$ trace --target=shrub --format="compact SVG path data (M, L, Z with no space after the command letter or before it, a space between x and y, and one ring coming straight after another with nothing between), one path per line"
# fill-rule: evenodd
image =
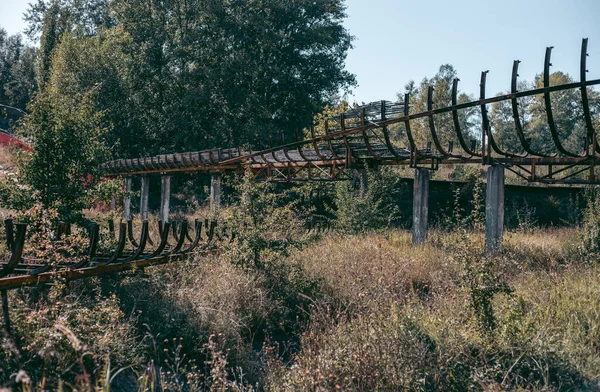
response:
M224 259L239 265L261 268L265 263L287 257L291 249L300 248L310 239L305 230L304 217L298 205L299 201L288 196L289 191L276 189L276 185L268 182L260 182L255 180L252 172L247 172L238 184L233 185L238 195L231 208L224 212L222 225L230 230L235 231L235 240L225 248Z
M402 218L398 203L407 190L400 177L391 170L380 169L376 171L368 171L367 189L365 193L362 188L364 184L356 187L351 183L346 181L336 184L335 191L335 223L340 230L347 233L356 233L389 227L399 224Z

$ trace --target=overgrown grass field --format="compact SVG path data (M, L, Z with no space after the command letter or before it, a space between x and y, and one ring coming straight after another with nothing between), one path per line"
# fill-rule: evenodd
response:
M198 259L130 274L78 282L36 290L18 290L9 294L21 358L5 339L1 376L6 381L14 371L25 370L32 389L110 388L121 390L134 387L149 390L458 390L597 390L600 382L600 276L598 266L581 257L577 248L581 233L575 229L541 229L531 233L508 233L502 254L492 258L481 254L483 238L480 233L432 231L428 245L413 248L408 232L392 230L377 234L351 235L334 234L320 238L282 258L267 258L260 267L232 263L222 258Z

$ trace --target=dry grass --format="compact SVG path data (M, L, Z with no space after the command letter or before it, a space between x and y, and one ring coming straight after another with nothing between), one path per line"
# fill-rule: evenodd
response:
M385 303L391 301L402 301L410 291L421 296L427 296L431 291L446 292L452 284L452 277L456 275L456 269L448 262L447 255L442 249L429 245L414 248L411 244L410 232L392 231L385 235L375 234L364 236L338 236L326 237L305 250L296 252L290 257L290 261L301 264L308 275L323 280L331 300L341 303L358 305L362 307L370 303Z
M260 268L230 264L216 257L153 268L136 275L124 275L99 282L98 291L119 293L122 312L117 319L119 333L129 337L133 332L148 349L144 358L162 365L159 372L173 383L195 377L201 381L189 390L243 390L255 385L264 390L362 391L423 390L598 390L600 386L600 269L578 258L573 250L580 236L576 229L542 229L524 233L506 233L503 254L493 259L494 273L511 287L512 292L493 296L494 331L483 331L473 312L471 292L465 282L465 267L457 257L468 252L479 254L483 238L480 233L460 234L432 230L427 246L412 247L410 233L401 231L355 236L329 235L279 261L267 263ZM94 326L73 316L77 324L70 327L82 341L101 352L114 346L100 336L96 342L83 338L89 329L91 337L112 323L106 316L98 317ZM101 308L91 313L73 306L71 313L93 318ZM121 363L128 357L121 343L114 347ZM24 323L16 324L24 333L33 334ZM135 313L135 326L123 316ZM144 369L145 363L137 359L136 369ZM204 365L194 369L192 358ZM65 348L53 347L59 353Z
M270 390L496 390L513 389L536 390L600 390L600 304L600 278L598 269L573 258L571 250L578 238L577 229L552 229L526 233L509 233L505 241L505 250L495 263L500 277L509 283L512 293L495 295L493 302L497 328L491 332L482 332L472 312L470 295L461 282L461 268L453 259L458 237L453 233L434 232L429 245L417 248L410 246L408 233L326 238L311 248L292 256L293 260L302 264L308 274L321 277L328 288L329 302L350 304L343 316L336 319L325 315L316 318L302 341L302 349L290 364L275 362L267 379ZM481 235L470 234L472 243L481 245Z

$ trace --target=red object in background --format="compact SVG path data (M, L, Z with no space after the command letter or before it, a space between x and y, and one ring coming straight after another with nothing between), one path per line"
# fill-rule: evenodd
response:
M12 145L17 146L17 147L27 151L32 151L32 148L19 139L9 134L0 131L0 146L7 146L7 147Z

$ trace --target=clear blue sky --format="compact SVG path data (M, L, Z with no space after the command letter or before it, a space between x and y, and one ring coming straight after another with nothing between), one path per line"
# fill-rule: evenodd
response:
M359 85L350 99L367 102L382 99L393 99L409 80L419 81L424 77L434 75L441 64L449 63L455 66L461 79L461 91L477 95L481 70L490 70L488 77L488 95L494 95L509 88L513 59L521 60L520 72L521 78L530 80L542 70L546 46L554 46L552 70L563 70L578 78L581 38L589 37L588 79L600 78L600 0L456 0L452 1L430 0L403 1L399 0L346 0L348 17L345 24L356 39L347 60L347 69L356 74ZM25 27L21 15L27 8L28 0L0 0L0 25L10 33L17 33Z

